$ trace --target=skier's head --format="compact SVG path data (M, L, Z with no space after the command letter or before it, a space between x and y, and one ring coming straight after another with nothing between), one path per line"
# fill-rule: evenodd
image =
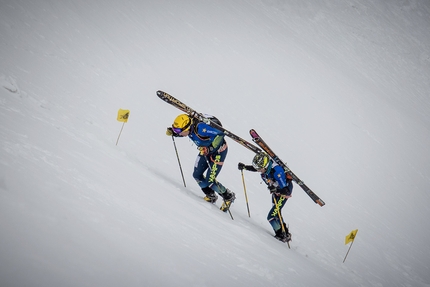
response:
M259 170L267 168L270 162L270 158L269 157L266 153L262 152L261 152L257 154L256 154L253 159L252 161L252 165L255 169Z
M192 123L192 119L186 114L181 114L176 117L173 124L172 125L172 129L174 133L179 134L183 132L183 131L187 131L189 130Z

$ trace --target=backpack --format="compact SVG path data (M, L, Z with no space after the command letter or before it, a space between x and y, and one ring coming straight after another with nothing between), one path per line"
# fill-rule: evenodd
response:
M198 134L197 130L197 126L199 123L203 123L203 122L196 119L194 119L192 124L191 126L191 130L192 128L196 136L202 140L206 140L210 138L208 137L202 136ZM207 114L203 114L204 117L209 119L213 122L221 126L222 128L222 125L218 118L217 118L214 116Z
M221 126L222 128L222 124L218 118L214 116L207 114L203 114L203 116L209 119L213 122Z

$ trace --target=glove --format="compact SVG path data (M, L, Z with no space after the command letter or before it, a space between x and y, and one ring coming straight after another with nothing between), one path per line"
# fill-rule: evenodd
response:
M238 164L238 169L241 170L246 169L245 166L246 165L240 162Z
M290 193L287 187L285 187L283 188L278 190L277 193L279 193L281 195L286 196L290 195Z
M292 193L287 187L283 187L285 188L275 190L275 192L274 193L279 196L281 196L285 198L290 198L292 197Z
M277 188L274 186L268 186L268 191L269 189L270 194L275 193L277 192Z
M209 150L208 147L199 147L198 150L199 148L199 152L201 156L205 156L209 154Z
M172 131L174 130L170 127L168 127L166 131L166 135L169 136L178 137L180 136Z

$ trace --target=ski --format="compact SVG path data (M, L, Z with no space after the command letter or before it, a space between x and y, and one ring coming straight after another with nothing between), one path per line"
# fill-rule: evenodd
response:
M156 93L159 98L167 103L168 103L194 118L211 126L223 132L227 136L235 141L241 145L254 152L257 153L261 152L261 149L249 142L231 132L215 122L210 119L206 117L201 113L199 113L182 102L169 94L160 90L156 92Z
M256 146L233 133L223 127L215 122L206 117L201 113L199 113L179 100L167 93L160 90L156 92L156 93L159 98L167 103L168 103L194 118L207 124L223 132L227 136L248 149L255 153L259 153L263 150L278 164L282 166L286 172L290 174L293 179L308 195L313 201L321 206L325 205L324 201L317 196L307 185L294 174L291 170L271 149L258 134L254 129L250 129L250 134L254 143L256 143L259 147Z
M249 132L252 138L253 142L254 142L262 149L278 164L283 167L286 172L291 175L292 179L304 190L313 201L321 206L321 207L325 205L325 202L316 195L303 181L299 179L283 161L278 157L266 143L258 134L253 128Z

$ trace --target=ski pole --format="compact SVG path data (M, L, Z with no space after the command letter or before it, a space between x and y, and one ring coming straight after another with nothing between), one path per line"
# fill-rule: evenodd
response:
M241 170L242 180L243 185L244 189L245 196L247 208L248 214L250 218L250 211L249 207L247 194L246 190L246 186L245 183L243 170Z
M182 168L180 161L179 156L176 145L174 138L174 136L172 136L172 139L173 143L177 158L181 174L184 185L185 188L186 186L186 185L183 173Z
M227 210L232 220L234 220L233 216L230 210L230 206L227 205L225 199L223 199L225 205L227 206ZM218 183L217 184L219 187Z

